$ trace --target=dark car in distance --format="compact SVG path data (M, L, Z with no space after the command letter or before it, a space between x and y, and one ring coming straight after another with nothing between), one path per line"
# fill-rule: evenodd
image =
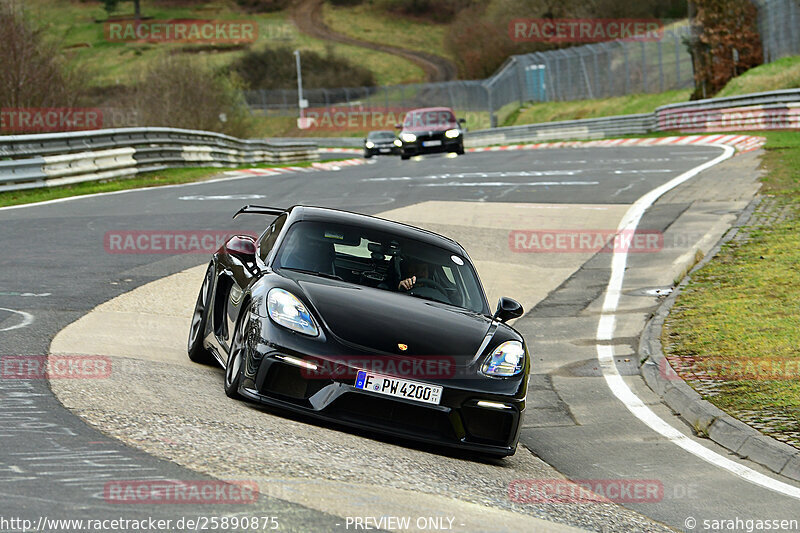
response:
M370 158L375 155L398 155L401 151L401 144L394 131L382 130L369 132L364 141L364 158Z
M449 153L464 154L464 148L464 119L456 119L455 115L451 109L443 107L413 109L406 113L398 138L401 142L401 158L405 160L417 155L435 153Z
M504 297L492 313L476 272L465 250L457 242L432 232L380 218L325 208L297 206L288 209L248 206L238 211L275 217L260 237L234 236L214 254L207 269L193 315L188 344L189 359L201 363L218 363L225 369L224 388L226 395L314 416L345 425L439 445L451 446L493 456L509 456L516 450L525 405L531 359L523 337L505 322L523 314L521 304Z

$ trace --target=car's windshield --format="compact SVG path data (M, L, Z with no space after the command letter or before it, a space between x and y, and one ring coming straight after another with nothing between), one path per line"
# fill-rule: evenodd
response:
M390 131L377 131L369 133L368 138L370 140L394 140L395 136L394 132Z
M415 112L411 112L406 115L403 126L406 129L412 129L438 127L445 127L455 124L456 120L452 112L446 109L432 110Z
M401 293L463 308L476 313L486 313L488 309L484 295L474 270L468 259L447 249L385 231L335 223L304 221L293 224L282 243L275 260L274 268L320 275L327 278L334 277L353 284ZM400 282L410 279L414 287L403 287Z

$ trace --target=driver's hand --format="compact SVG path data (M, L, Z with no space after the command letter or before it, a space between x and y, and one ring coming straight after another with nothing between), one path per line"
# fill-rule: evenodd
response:
M406 291L411 289L414 285L416 282L416 276L412 276L411 278L408 278L401 281L398 286L398 289L406 290Z

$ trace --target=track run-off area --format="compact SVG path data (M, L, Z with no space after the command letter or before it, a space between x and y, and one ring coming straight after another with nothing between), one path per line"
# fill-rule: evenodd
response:
M103 358L110 371L85 379L0 379L0 516L72 518L239 516L275 517L282 531L355 531L357 517L382 530L521 531L704 531L709 520L798 520L799 486L698 436L649 389L639 374L638 338L664 293L728 230L758 191L759 153L749 140L738 154L719 137L702 142L576 143L549 149L485 149L456 157L378 158L362 164L267 174L232 173L208 182L107 194L0 210L0 353L4 361L18 356L75 355ZM492 306L501 295L519 299L527 313L513 324L526 337L533 360L525 419L518 453L504 460L491 460L353 430L228 399L222 390L223 370L189 362L185 348L191 314L210 253L188 253L165 244L167 236L203 237L235 233L261 233L267 219L230 216L246 203L276 206L317 205L373 214L427 228L460 241L475 263ZM110 501L105 487L118 480L227 480L257 483L260 496L248 505L133 505ZM513 489L536 483L557 483L563 479L659 488L654 492L609 503L541 500ZM112 241L111 237L147 234L148 238ZM609 247L596 246L618 235Z

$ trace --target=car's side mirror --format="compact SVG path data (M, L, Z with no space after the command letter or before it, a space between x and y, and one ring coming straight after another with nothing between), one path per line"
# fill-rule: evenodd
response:
M397 130L401 130L403 125L398 123L394 125L394 128Z
M226 242L225 247L227 253L245 261L255 261L256 247L255 239L249 236L235 235Z
M497 319L503 322L522 316L524 311L522 305L515 300L505 297L501 297L498 302L497 309L492 319Z
M462 118L459 118L458 121L458 123L462 125L466 124L466 119Z

